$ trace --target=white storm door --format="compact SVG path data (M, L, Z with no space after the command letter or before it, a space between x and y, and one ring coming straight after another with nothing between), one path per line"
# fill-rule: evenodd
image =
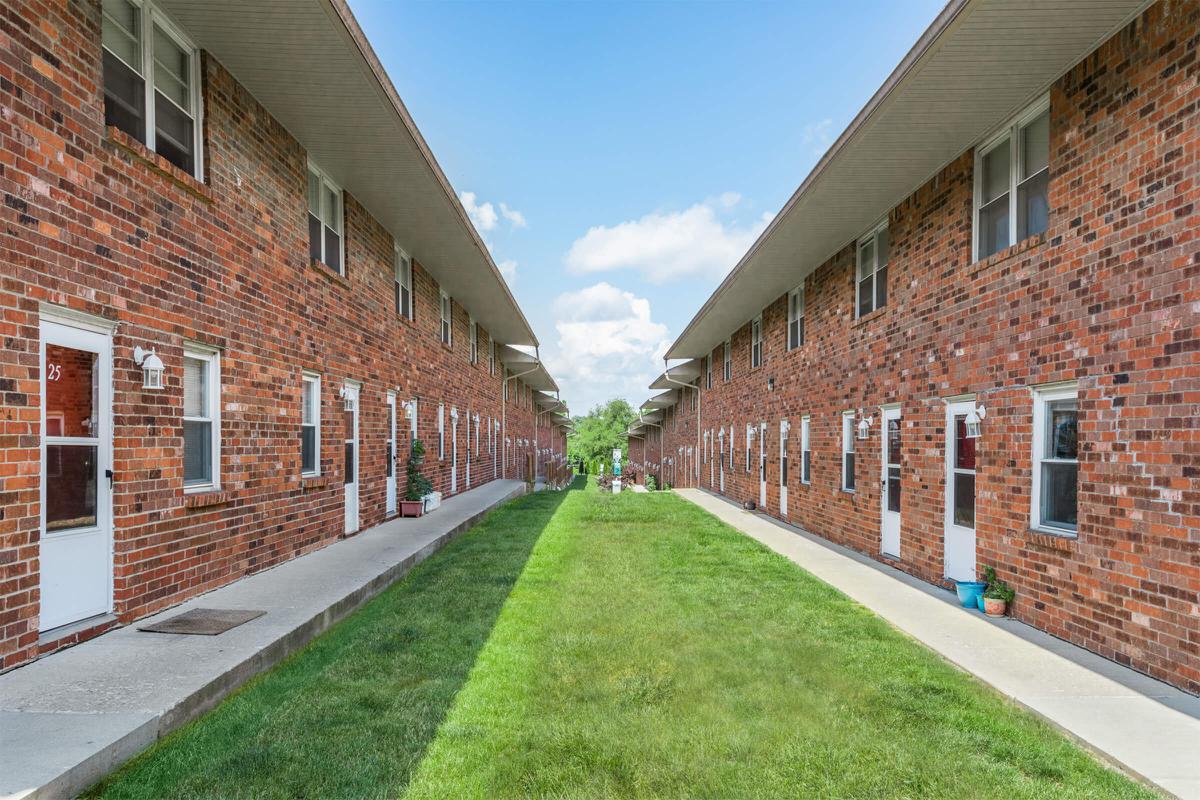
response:
M784 418L780 423L779 449L780 457L779 490L779 500L780 514L785 517L788 513L788 490L787 486L788 468L788 453L787 448L789 428L789 422Z
M388 438L386 444L386 514L391 515L397 512L397 480L396 457L397 401L395 392L388 391L386 398L388 409Z
M760 491L759 506L765 508L767 504L766 450L767 424L761 421L759 428L760 470Z
M725 443L724 428L722 428L718 436L720 448L720 455L718 468L719 480L719 488L721 493L725 493Z
M973 400L948 403L946 417L946 457L944 555L945 576L955 580L976 581L975 489L976 439L967 438L965 421L974 404Z
M344 487L345 531L351 533L358 530L359 524L359 385L347 382L343 384L344 398L344 411L343 415L344 435Z
M457 492L457 480L458 474L457 470L458 462L457 434L458 424L458 413L456 408L451 408L451 432L452 436L451 447L451 486L450 490L452 495Z
M41 425L41 523L39 588L40 594L39 630L43 631L112 611L113 537L111 500L112 464L112 335L41 320L41 395L43 399Z
M901 457L902 450L901 413L899 408L886 408L882 411L881 484L881 553L897 558L900 558L901 534Z

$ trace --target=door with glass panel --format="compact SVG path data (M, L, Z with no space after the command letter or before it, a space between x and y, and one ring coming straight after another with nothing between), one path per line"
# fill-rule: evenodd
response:
M343 385L344 471L345 532L350 533L358 531L359 525L359 385L348 382Z
M883 421L883 435L881 465L881 553L897 558L900 558L901 498L901 454L902 450L901 415L899 408L885 408L882 413Z
M779 490L779 500L780 514L785 517L788 513L788 490L787 486L788 470L788 452L787 448L789 429L789 422L783 418L780 423L779 443L780 457Z
M759 450L760 482L759 503L760 507L765 508L767 504L767 477L766 470L767 448L767 423L761 422L759 428Z
M112 458L111 407L112 401L111 336L45 320L41 321L42 463L41 475L40 604L39 629L43 631L112 611Z
M386 514L391 515L397 513L397 480L396 457L397 403L396 393L389 391L386 396L386 400L388 412L388 424L386 446Z
M974 400L948 403L946 419L946 471L944 556L946 577L956 580L971 581L976 580L976 545L975 522L976 484L976 439L968 437L966 420L974 405Z

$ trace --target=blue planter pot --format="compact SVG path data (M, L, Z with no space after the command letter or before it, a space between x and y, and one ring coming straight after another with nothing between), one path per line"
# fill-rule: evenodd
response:
M977 598L977 607L980 612L985 612L985 603L982 591Z
M956 583L956 589L959 600L962 606L966 608L978 608L982 602L981 598L982 594L986 587L986 583L970 581L961 581Z

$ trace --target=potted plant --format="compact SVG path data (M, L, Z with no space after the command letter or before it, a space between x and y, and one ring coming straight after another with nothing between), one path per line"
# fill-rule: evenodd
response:
M407 485L404 499L400 503L402 517L420 517L425 511L425 496L432 491L432 483L421 471L425 456L425 448L421 440L414 440L410 447L410 452L406 471Z
M965 608L978 608L980 598L987 587L988 583L979 581L955 581L955 587L960 604Z
M996 617L1003 617L1006 613L1008 604L1010 604L1015 596L1015 591L1002 580L996 579L991 581L983 595L985 613L989 616Z

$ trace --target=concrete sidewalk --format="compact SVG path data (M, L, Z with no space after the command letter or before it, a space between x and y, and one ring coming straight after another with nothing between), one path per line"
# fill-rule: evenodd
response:
M994 620L960 607L951 593L811 534L742 508L699 489L680 489L676 493L796 563L1056 727L1119 769L1179 798L1200 800L1200 699L1009 618Z
M158 634L137 631L136 625L125 627L0 676L0 798L72 797L171 730L211 708L249 678L274 665L392 584L411 568L498 505L527 491L522 481L495 481L444 501L440 509L419 519L395 519L269 570L245 578L139 622L163 619L197 607L266 610L266 615L217 636Z

